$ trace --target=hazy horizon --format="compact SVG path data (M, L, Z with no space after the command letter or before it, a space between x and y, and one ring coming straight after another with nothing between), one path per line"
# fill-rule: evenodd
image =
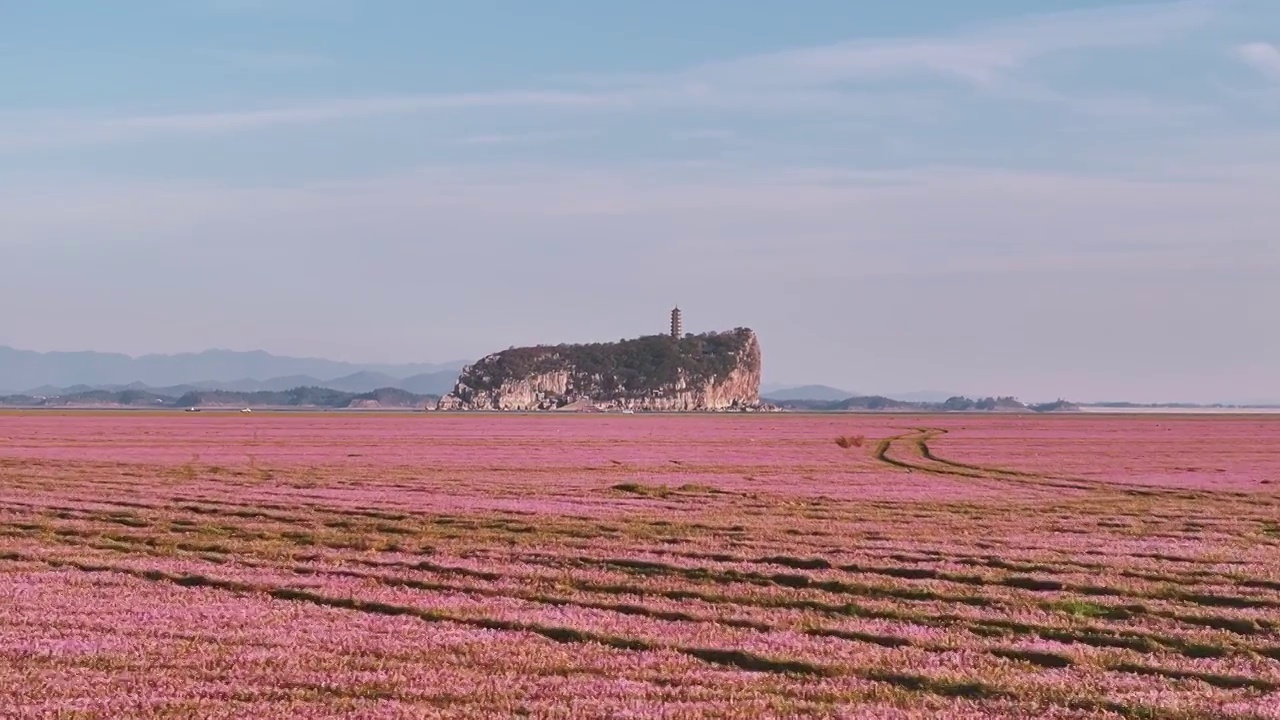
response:
M0 308L0 344L28 350L174 354L221 348L364 363L448 363L523 344L602 341L664 332L670 307L680 304L690 333L749 326L760 334L768 383L823 384L864 392L949 391L1077 401L1243 402L1280 400L1280 337L1270 330L1280 298L1280 4L1206 0L1120 4L1095 0L1045 0L1036 14L1009 0L855 8L834 0L791 6L716 1L611 7L561 0L539 4L329 0L145 0L121 9L85 3L75 11L42 3L4 8L0 33L6 92L0 100Z
M926 385L892 389L856 386L852 388L809 378L773 378L766 374L761 385L761 394L805 387L824 387L845 392L849 395L881 395L900 400L938 402L948 396L959 395L975 398L998 396L1013 396L1025 402L1047 402L1063 399L1083 403L1133 402L1153 404L1195 403L1206 405L1280 405L1280 399L1263 396L1193 400L1178 397L1157 399L1137 400L1128 396L1098 397L1064 397L1061 393L1027 397L994 388L959 390L944 390ZM296 360L348 363L354 366L396 365L408 369L406 375L420 374L424 369L413 365L430 365L426 372L439 372L454 366L460 368L473 362L479 358L457 358L445 361L426 359L401 362L388 362L314 356L291 356L286 353L274 353L258 348L239 350L227 348L207 348L197 351L182 351L171 353L112 353L126 356L136 360L151 357L175 357L213 352L267 353L276 357L291 357ZM192 376L187 382L258 380L273 380L286 375L256 373L264 377L252 377L254 373L222 373L220 377ZM119 385L139 382L152 387L186 384L182 382L146 382L139 378L133 378L127 382L103 383L87 382L66 383L63 387L84 384L91 385ZM0 348L9 348L21 351L51 353L96 353L93 349L39 351L0 344ZM313 376L322 381L340 378L353 372L386 372L388 368L374 368L370 370L346 370L328 377ZM35 387L12 388L0 385L0 394L30 390Z

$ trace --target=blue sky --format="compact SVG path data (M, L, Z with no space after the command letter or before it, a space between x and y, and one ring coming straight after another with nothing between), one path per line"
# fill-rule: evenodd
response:
M1280 336L1270 331L1280 289L1280 3L1260 0L1143 3L990 0L914 3L665 1L644 3L348 0L136 0L127 4L56 0L0 5L0 259L0 343L35 349L99 349L137 354L227 347L370 361L431 361L475 356L513 344L608 339L663 330L667 308L679 301L691 331L749 325L761 332L769 381L827 383L867 393L927 388L1039 398L1231 401L1280 398Z

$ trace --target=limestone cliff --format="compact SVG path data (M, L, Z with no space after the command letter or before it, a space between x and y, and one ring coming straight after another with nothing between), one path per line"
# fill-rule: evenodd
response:
M668 336L651 336L611 343L514 348L489 355L464 369L453 391L440 400L438 410L551 410L573 404L607 408L653 411L701 411L757 408L759 402L761 355L758 338L751 329L741 328L728 332L690 335L678 340Z

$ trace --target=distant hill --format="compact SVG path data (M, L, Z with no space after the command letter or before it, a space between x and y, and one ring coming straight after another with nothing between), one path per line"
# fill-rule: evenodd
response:
M282 391L297 387L322 386L327 386L325 382L313 375L288 375L290 376L274 377L263 380L244 378L227 382L223 382L208 380L190 383L190 389L222 390L237 392ZM172 386L167 389L175 389L182 386Z
M438 394L422 395L408 392L398 388L380 388L369 392L357 394L344 407L356 408L424 408L428 405L433 405L439 398Z
M774 388L761 394L766 401L782 401L803 400L836 401L859 395L855 392L851 392L823 385L804 385L806 386Z
M30 389L65 388L78 385L101 388L139 383L149 387L169 387L200 384L241 383L247 378L288 378L313 380L317 378L343 378L358 373L378 373L396 379L444 371L459 371L464 363L459 362L440 364L422 363L402 364L352 363L316 358L302 358L274 355L261 351L243 352L217 349L194 353L132 357L121 354L90 352L33 352L0 345L0 388L12 392Z
M102 390L112 392L118 392L126 390L140 390L173 397L196 390L216 390L236 392L282 391L297 387L326 386L325 382L311 376L296 375L269 379L264 381L247 378L228 382L204 381L161 387L154 387L137 381L126 385L110 384L97 386L85 385L77 385L61 388L47 385L20 391L25 396L44 397L79 394L92 390Z
M819 384L793 385L770 384L761 386L761 398L786 401L807 400L836 401L852 397L882 397L906 403L943 403L949 398L962 395L961 393L930 390L922 390L886 393L873 396Z
M79 395L93 391L116 393L128 390L143 391L167 397L177 397L187 393L201 391L219 391L236 393L281 392L300 387L316 387L356 394L391 388L417 395L443 396L452 389L459 375L457 370L444 370L436 372L419 374L400 379L381 373L364 371L329 380L322 380L311 376L297 375L259 380L247 378L228 382L205 381L158 387L139 382L95 386L82 384L65 387L47 385L15 391L0 391L0 395L21 395L39 398Z
M1028 405L1009 397L973 399L961 396L953 396L941 402L909 402L882 396L856 396L834 401L822 401L805 399L786 401L770 400L776 405L785 410L820 412L1045 412L1077 411L1080 407L1064 401L1034 405Z
M393 387L397 386L399 378L382 372L368 371L362 371L316 384L324 387L347 392L358 393L368 392L378 388Z
M823 412L848 411L901 411L906 412L924 409L922 404L899 401L882 396L854 396L835 400L818 400L805 398L790 400L780 400L771 398L766 401L786 410L814 411Z
M443 396L452 390L459 377L459 370L443 370L438 372L424 373L404 378L390 385L413 393Z
M952 397L960 396L960 393L929 390L915 391L892 393L888 393L887 397L903 402L916 403L942 403Z
M287 407L345 408L424 408L438 400L438 396L414 394L397 388L379 388L363 393L354 393L318 387L296 387L283 391L266 391L246 392L194 389L179 395L170 395L139 389L112 390L96 389L45 397L14 395L0 397L0 406L57 408L61 407L198 408Z

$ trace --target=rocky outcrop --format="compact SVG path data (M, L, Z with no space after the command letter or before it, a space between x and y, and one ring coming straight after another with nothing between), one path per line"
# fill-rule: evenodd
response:
M515 348L490 355L463 370L454 389L437 403L438 410L490 410L523 411L580 407L642 411L712 411L757 409L760 405L761 353L758 338L751 329L741 328L729 332L689 335L679 340L666 336L652 336L612 343Z

